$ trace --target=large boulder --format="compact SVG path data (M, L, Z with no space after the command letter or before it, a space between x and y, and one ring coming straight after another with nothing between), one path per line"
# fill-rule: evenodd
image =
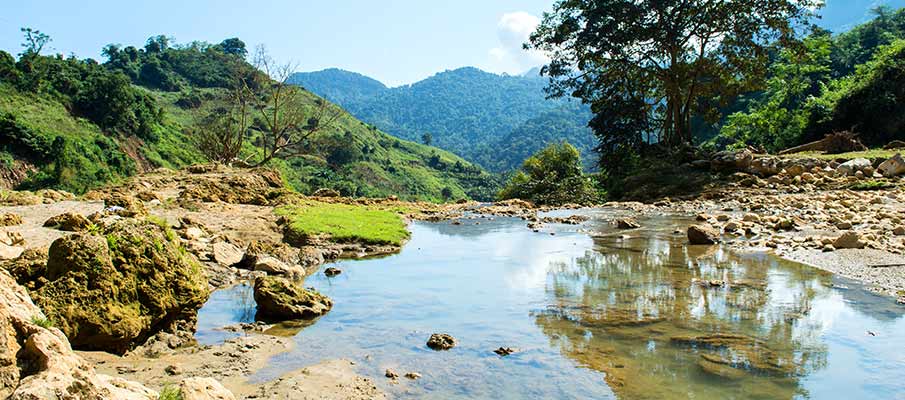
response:
M901 155L897 153L891 158L885 161L879 165L878 170L883 176L888 177L893 177L905 174L905 159L903 159Z
M303 319L312 319L325 314L332 308L332 300L316 291L303 288L295 281L280 277L270 276L260 276L255 279L254 286L254 298L257 304L257 319L268 321L279 321Z
M710 227L702 225L692 225L687 230L687 236L690 244L695 245L709 245L717 243L720 241L720 236L718 231Z
M854 175L860 171L862 172L873 167L870 161L864 158L856 158L839 165L836 170L840 175L849 176Z
M853 232L846 232L836 239L835 239L833 243L833 247L837 249L860 249L866 247L866 242L862 240L861 234L851 231Z
M754 155L750 150L744 149L737 151L723 151L715 153L711 159L711 168L718 170L745 171L749 168L754 160Z
M34 289L32 295L36 302L68 337L74 347L87 350L99 350L122 354L159 332L181 332L194 329L197 311L208 297L207 282L198 263L180 248L175 234L168 229L147 221L126 219L103 228L102 235L76 234L57 239L50 247L46 270L43 277L46 283Z
M50 324L46 317L30 299L25 289L17 284L5 271L0 271L0 398L16 400L37 400L80 399L103 400L157 400L157 393L137 383L103 375L97 374L92 366L73 352L64 334Z

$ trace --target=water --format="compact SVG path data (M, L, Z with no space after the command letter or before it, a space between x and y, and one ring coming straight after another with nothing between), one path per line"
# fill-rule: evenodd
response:
M310 327L280 329L278 333L294 335L296 346L291 352L276 356L253 380L266 380L326 359L343 358L356 360L360 373L370 376L387 392L400 398L613 398L636 399L685 398L705 399L778 398L905 398L905 310L888 298L871 295L853 282L763 254L740 255L717 247L685 247L683 236L672 231L691 222L666 216L641 221L645 228L624 239L602 222L593 223L594 238L571 227L558 227L556 236L528 231L523 222L511 219L467 221L462 225L414 223L412 239L400 254L380 259L337 263L344 273L331 279L318 272L305 282L334 299L334 309ZM199 314L199 342L212 344L234 335L216 328L253 319L254 303L247 285L217 292ZM433 332L449 333L460 341L451 352L434 352L424 345ZM385 369L421 372L423 379L392 385L382 376ZM520 352L502 358L491 351L501 346L518 348ZM692 281L730 281L730 287L705 287ZM609 218L603 211L594 211L599 222Z

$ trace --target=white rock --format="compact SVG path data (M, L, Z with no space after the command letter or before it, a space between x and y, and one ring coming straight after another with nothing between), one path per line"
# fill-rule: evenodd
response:
M212 256L214 261L223 266L231 266L241 261L243 257L243 252L236 246L230 243L224 242L217 242L212 245Z
M897 153L891 158L885 161L878 166L878 171L884 176L889 177L893 177L905 174L905 159L903 159L901 155Z
M186 378L180 385L180 394L182 400L235 400L235 396L221 384L216 380L212 378Z

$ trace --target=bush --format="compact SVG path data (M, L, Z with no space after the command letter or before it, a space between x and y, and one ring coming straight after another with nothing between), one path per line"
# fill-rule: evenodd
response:
M525 160L520 171L516 172L497 196L501 200L517 198L543 205L560 205L569 203L584 204L591 204L600 200L591 179L583 175L580 153L575 147L567 143L550 145Z

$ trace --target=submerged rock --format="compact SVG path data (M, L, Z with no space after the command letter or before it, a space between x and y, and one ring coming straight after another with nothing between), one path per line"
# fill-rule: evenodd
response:
M635 219L628 217L624 218L620 218L615 221L617 228L622 229L635 229L640 228L640 225Z
M325 314L332 308L332 300L316 291L303 288L295 282L285 278L270 276L256 277L254 284L254 298L258 306L256 319L271 321L281 321L299 319L312 319Z
M717 243L720 241L719 232L709 227L701 225L692 225L687 230L687 236L690 244L695 245L709 245Z
M432 349L437 351L444 350L448 350L456 346L457 343L455 338L448 334L442 334L438 333L436 334L432 334L427 342L427 346Z
M104 236L85 234L75 234L58 239L51 244L44 278L46 283L35 288L31 293L36 302L60 328L76 348L88 350L99 350L122 354L161 331L172 332L188 329L193 331L197 311L208 298L207 282L198 263L181 249L173 232L147 221L121 220L103 229Z
M504 357L512 354L516 352L517 352L517 350L513 348L509 347L499 347L498 349L494 350L494 353L500 356Z
M335 276L340 274L343 272L339 269L334 267L329 267L325 269L324 274L329 277Z

